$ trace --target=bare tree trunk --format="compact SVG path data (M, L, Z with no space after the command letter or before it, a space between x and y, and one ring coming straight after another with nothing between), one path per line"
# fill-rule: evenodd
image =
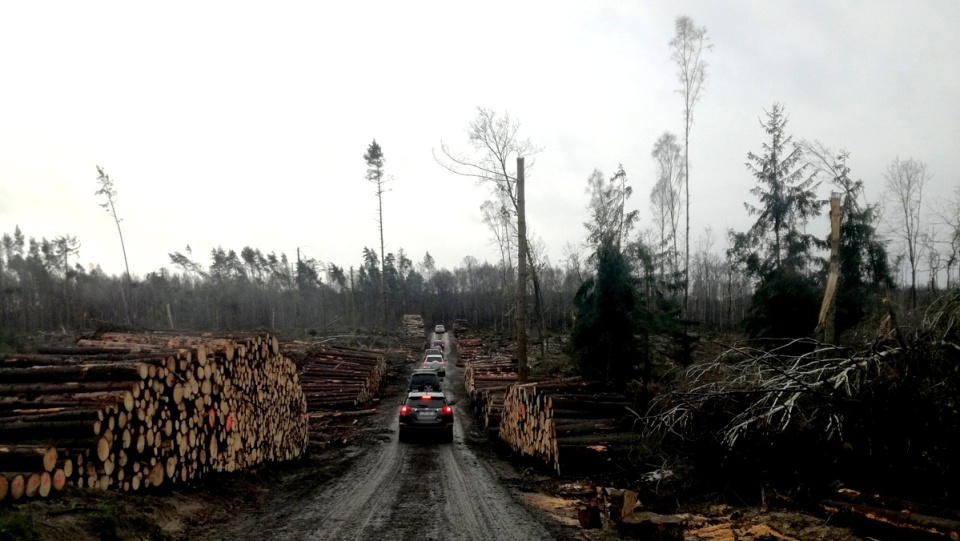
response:
M517 322L518 378L518 382L526 383L529 373L527 354L527 340L526 317L527 300L526 292L527 268L527 250L524 191L524 157L517 157L517 199L518 221L518 274L517 295L518 299Z

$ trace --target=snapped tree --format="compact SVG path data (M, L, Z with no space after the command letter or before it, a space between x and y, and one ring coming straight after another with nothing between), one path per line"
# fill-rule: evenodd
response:
M839 270L836 299L835 335L839 340L845 331L852 329L871 314L881 308L880 294L884 287L894 287L894 282L885 243L878 233L879 205L866 203L863 180L850 178L849 153L844 150L835 152L818 142L803 142L802 147L812 168L819 173L825 174L842 197L839 248Z

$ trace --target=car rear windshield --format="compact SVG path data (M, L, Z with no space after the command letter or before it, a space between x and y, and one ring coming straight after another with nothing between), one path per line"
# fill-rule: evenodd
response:
M425 360L427 362L443 362L443 357L438 355L428 355Z
M415 408L440 408L444 406L444 399L440 398L432 398L428 399L411 397L407 399L406 405Z
M410 384L416 386L427 384L432 384L436 385L438 381L436 374L433 373L429 374L416 374L411 377Z

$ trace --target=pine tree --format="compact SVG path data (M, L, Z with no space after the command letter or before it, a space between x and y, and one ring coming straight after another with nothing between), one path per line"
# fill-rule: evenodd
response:
M815 326L819 300L816 272L823 268L823 261L812 253L814 249L827 246L824 241L805 231L805 226L811 218L819 215L825 201L817 198L815 176L806 174L808 166L803 160L803 151L785 131L788 120L781 105L775 103L767 115L767 123L761 123L771 142L763 144L763 155L748 153L747 167L758 180L758 185L750 191L759 199L759 206L744 203L748 213L758 218L746 233L730 232L732 249L728 253L756 282L757 288L746 323L748 332L755 337L792 338L808 335Z

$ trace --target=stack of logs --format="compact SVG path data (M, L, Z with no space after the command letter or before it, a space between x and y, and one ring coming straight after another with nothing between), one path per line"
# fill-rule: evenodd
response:
M469 337L465 336L457 338L457 351L458 355L457 362L457 366L463 366L468 362L480 358L485 355L485 348L481 339L476 337Z
M328 409L352 409L366 404L378 395L383 377L386 370L386 361L383 352L365 349L329 346L321 344L304 342L293 342L283 344L282 351L285 355L295 359L300 369L300 378L309 411Z
M518 363L506 357L497 356L487 359L475 359L467 362L464 374L465 385L473 410L482 423L485 430L489 433L498 434L505 396L508 388L517 383L518 371Z
M301 384L306 398L309 426L309 445L313 451L347 443L347 435L356 423L356 417L373 413L372 409L356 410L378 399L381 383L387 370L385 353L381 351L294 341L282 345L282 352L294 360L299 367Z
M623 395L606 392L597 384L585 382L576 377L559 380L513 385L506 392L499 432L500 438L521 454L542 461L559 474L600 470L613 465L613 461L627 454L639 438L630 429L630 405Z
M424 348L426 340L426 333L421 315L417 314L405 314L402 316L403 324L403 330L401 338L401 346L409 352L410 356L409 360L413 361L417 359Z
M95 340L81 340L72 348L49 348L38 353L10 355L0 361L0 473L0 499L49 494L68 483L80 487L129 491L196 479L208 472L240 470L266 461L290 460L302 456L307 444L306 402L295 365L280 354L278 339L272 336L229 336L107 333Z

